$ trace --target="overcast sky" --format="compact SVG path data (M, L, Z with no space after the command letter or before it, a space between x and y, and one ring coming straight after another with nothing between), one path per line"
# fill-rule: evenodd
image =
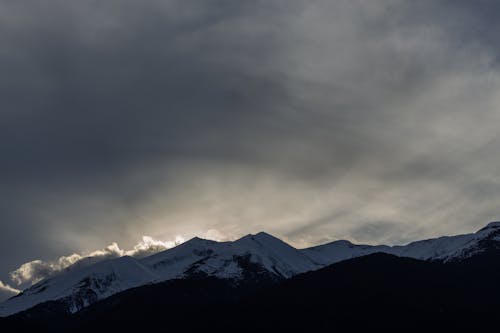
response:
M223 0L105 0L21 0L0 2L0 279L15 286L7 275L22 264L37 259L48 261L74 253L90 253L116 242L124 249L131 249L146 235L169 244L195 235L222 240L264 230L301 247L343 238L356 242L398 244L438 235L471 232L500 217L500 69L499 64L500 4L493 0L406 0L280 0L245 1ZM0 283L0 292L9 288Z

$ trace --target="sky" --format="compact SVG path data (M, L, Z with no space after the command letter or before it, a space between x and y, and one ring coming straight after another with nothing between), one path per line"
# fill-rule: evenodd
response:
M23 0L0 2L0 278L0 299L84 256L142 255L169 247L194 236L226 241L264 230L300 248L339 239L372 244L400 244L434 236L472 232L500 216L500 140L498 126L500 122L499 3L493 0L308 0L265 0L244 1L222 0L80 0Z

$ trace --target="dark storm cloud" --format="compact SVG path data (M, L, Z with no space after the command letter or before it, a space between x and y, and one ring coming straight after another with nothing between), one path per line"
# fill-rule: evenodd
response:
M72 195L90 199L89 209L99 210L91 196L102 196L97 201L113 201L105 210L112 210L124 200L123 206L140 198L144 189L154 185L155 179L141 176L136 182L128 177L131 170L148 174L152 165L179 159L223 159L241 150L232 138L238 131L258 121L260 110L269 110L269 104L285 93L273 77L262 73L269 72L278 48L269 25L272 21L266 5L235 5L231 2L191 3L146 1L142 4L112 1L104 3L85 1L72 5L62 1L28 2L2 4L2 59L0 143L3 156L0 168L5 199L2 203L8 238L27 237L21 241L26 244L32 236L19 235L19 224L29 226L28 231L40 235L45 211L68 210L83 215L78 201L73 208ZM89 224L99 223L97 211ZM5 250L11 246L2 241Z
M12 253L0 257L0 278L27 260L54 258L77 251L91 251L117 240L130 248L144 233L171 239L176 235L191 235L213 229L229 238L261 229L285 236L299 246L343 237L366 242L400 242L441 233L470 231L498 215L496 204L500 191L497 125L499 118L498 34L500 25L494 16L500 9L495 1L272 1L76 1L10 1L0 5L0 146L2 161L0 165L0 253Z

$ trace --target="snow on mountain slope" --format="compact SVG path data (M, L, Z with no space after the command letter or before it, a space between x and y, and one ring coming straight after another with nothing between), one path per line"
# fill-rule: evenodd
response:
M261 265L270 272L274 272L276 275L287 278L303 272L318 268L310 259L298 250L277 238L263 232L253 235L248 235L234 242L233 245L237 251L237 255L243 255L246 253L251 253L250 261Z
M452 236L445 236L437 238L413 242L406 245L396 246L390 246L380 245L376 246L366 245L357 245L345 240L341 240L301 250L307 256L313 260L317 264L325 266L344 260L379 252L391 254L402 257L408 257L423 260L436 260L446 262L465 259L476 254L483 252L493 245L500 247L500 222L492 222L475 233Z
M69 270L52 278L46 279L34 285L20 294L0 304L0 316L5 316L25 310L40 303L53 300L63 300L67 305L69 311L74 312L99 300L121 291L149 283L155 280L155 276L137 260L131 257L124 257L103 261L91 266L87 266L80 269Z
M217 242L198 238L194 238L176 247L142 259L123 257L91 264L87 260L83 265L77 264L56 276L36 284L19 295L0 304L0 316L6 316L29 308L37 304L52 300L63 300L68 306L68 310L74 312L97 301L127 289L151 283L155 283L176 278L182 278L197 274L202 274L220 278L243 279L250 269L248 263L254 264L252 269L257 269L259 274L267 274L268 277L287 278L299 273L318 268L311 260L296 249L271 235L260 233L256 235L249 235L233 242Z
M425 260L451 261L464 259L491 249L500 249L500 222L493 222L475 233L455 236L450 236L414 242L403 246L384 246L356 245L346 241L337 241L322 245L300 250L296 249L277 238L262 232L255 235L248 235L232 242L218 242L195 238L173 248L142 259L123 257L95 263L91 258L78 263L55 276L40 282L16 296L0 304L0 316L7 316L27 309L41 303L53 300L58 300L66 303L68 311L75 312L88 305L127 289L177 278L186 278L192 276L209 276L236 280L270 278L275 279L288 278L297 274L317 269L344 260L379 252Z
M315 264L298 250L271 235L262 232L256 235L248 235L233 242L217 242L195 238L170 250L142 259L142 263L158 274L162 280L185 276L187 274L202 273L221 278L240 278L244 272L238 259L247 258L250 262L259 266L266 271L277 276L286 278L296 274L317 268Z
M218 242L201 239L196 237L188 241L173 248L145 258L141 259L141 263L157 274L160 280L167 280L175 278L182 278L190 267L212 255L221 248L227 245L225 242Z
M362 245L357 245L345 240L340 240L329 243L301 250L302 253L308 257L315 263L320 266L326 266L341 261L378 252L388 252L392 249L388 246L382 245L378 246Z
M437 238L413 242L403 246L395 246L390 249L389 253L399 256L410 257L423 260L440 260L445 262L464 259L478 253L484 252L487 248L487 243L496 242L500 240L500 222L492 222L475 233L453 236L445 236Z

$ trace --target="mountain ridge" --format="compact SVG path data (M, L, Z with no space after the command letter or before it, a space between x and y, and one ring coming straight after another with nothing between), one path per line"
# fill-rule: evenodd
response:
M500 248L500 222L491 222L475 233L453 236L446 236L420 241L398 246L376 245L359 245L343 240L336 241L304 249L297 249L278 238L264 232L244 236L234 241L219 242L195 237L171 249L143 258L123 257L72 267L57 275L41 281L0 305L0 317L8 316L48 301L61 301L66 305L68 312L73 313L110 296L128 289L175 279L183 279L197 276L239 281L251 279L272 281L287 279L305 272L314 271L338 262L380 252L392 255L430 261L448 262L459 261L484 252Z
M124 331L165 330L181 330L185 332L200 332L208 329L222 332L295 331L345 330L354 331L378 328L411 331L419 331L437 328L476 331L483 327L489 330L496 325L496 315L500 306L500 286L497 282L500 277L499 255L486 259L484 254L472 258L480 259L478 265L472 265L468 262L447 263L436 261L427 261L381 253L375 253L336 263L314 271L305 272L269 285L233 285L231 281L209 277L198 279L177 279L130 289L93 304L74 314L57 313L62 308L56 301L10 317L0 321L0 328L6 328L54 332Z

